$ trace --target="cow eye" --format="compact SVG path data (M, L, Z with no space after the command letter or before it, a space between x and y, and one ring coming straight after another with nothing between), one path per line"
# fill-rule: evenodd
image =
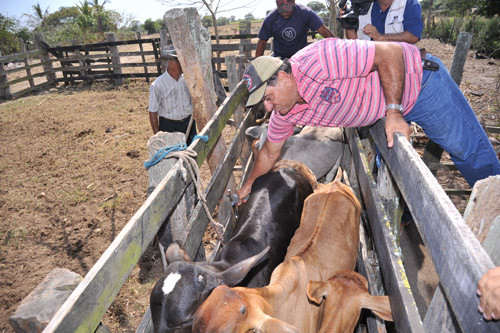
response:
M246 308L243 304L240 308L240 312L241 314L245 314L246 310Z

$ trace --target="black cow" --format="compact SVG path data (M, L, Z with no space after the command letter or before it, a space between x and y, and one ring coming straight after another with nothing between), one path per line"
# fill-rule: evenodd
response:
M150 298L151 313L155 332L191 332L192 317L197 308L209 295L214 288L222 283L231 286L239 285L251 287L259 287L268 284L273 269L282 262L291 239L299 225L304 201L307 196L312 193L316 185L316 177L306 166L299 162L282 160L278 162L271 172L256 179L253 185L251 194L247 202L239 208L239 219L231 239L223 248L219 260L215 262L190 262L189 258L179 244L174 243L169 246L166 252L168 264L167 271L153 288ZM251 267L247 261L260 263L249 271L241 267Z

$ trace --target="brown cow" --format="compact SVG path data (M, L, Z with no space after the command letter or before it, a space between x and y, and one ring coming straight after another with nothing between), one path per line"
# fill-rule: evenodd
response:
M319 333L353 332L358 320L362 308L370 309L377 315L385 320L392 321L392 313L388 296L371 296L368 290L368 283L365 277L358 273L350 270L342 270L335 273L331 278L326 281L310 281L307 288L307 295L309 299L317 304L321 304L324 298L326 298L322 324Z
M332 276L336 271L344 269L354 270L359 239L360 204L350 188L338 181L325 185L320 184L313 194L306 199L302 214L301 225L297 230L287 250L286 260L274 270L268 287L252 288L218 286L198 309L194 317L193 332L200 332L290 332L317 332L321 326L323 306L318 306L308 301L306 291L309 280L323 281Z

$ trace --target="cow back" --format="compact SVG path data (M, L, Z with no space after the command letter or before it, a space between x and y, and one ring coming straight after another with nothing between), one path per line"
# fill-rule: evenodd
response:
M273 269L284 260L288 245L299 225L305 199L311 194L316 186L316 178L309 168L299 162L284 160L278 162L271 172L256 179L252 187L252 193L247 202L241 206L239 213L240 217L229 247L225 246L221 253L221 260L233 263L238 262L263 250L267 246L271 246L266 259L254 267L239 285L251 287L265 286L269 282Z

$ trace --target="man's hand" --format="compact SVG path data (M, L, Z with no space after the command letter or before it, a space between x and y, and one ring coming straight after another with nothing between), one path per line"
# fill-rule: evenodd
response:
M242 205L241 204L246 202L248 198L247 198L251 191L251 183L249 186L248 182L244 184L240 189L236 190L236 194L238 197L238 206Z
M388 148L393 148L394 134L395 132L399 132L403 134L408 141L410 138L411 128L403 117L399 110L392 109L387 110L385 128L387 138Z
M500 319L500 267L497 267L490 270L479 280L477 293L481 296L479 306L479 310L483 315L485 319L489 320L493 319L496 320Z
M362 32L366 35L367 35L375 41L377 41L380 39L381 35L378 31L376 27L370 24L364 26Z

